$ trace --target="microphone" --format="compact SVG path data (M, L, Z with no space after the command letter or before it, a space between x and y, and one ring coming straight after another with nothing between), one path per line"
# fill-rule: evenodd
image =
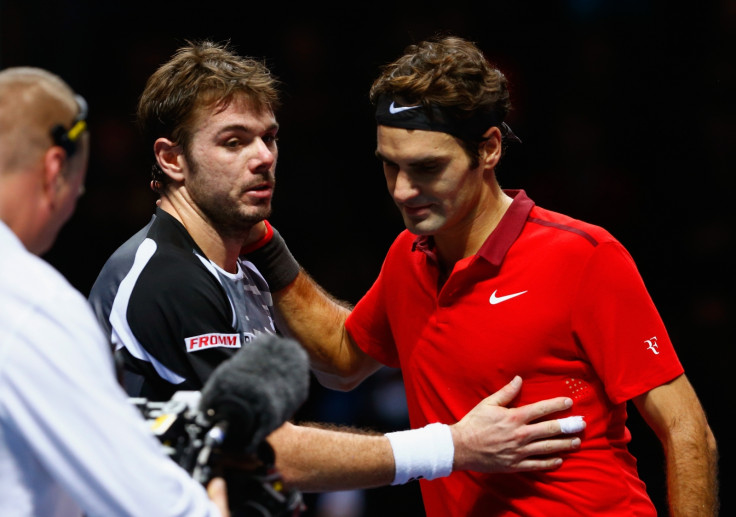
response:
M254 452L269 434L290 419L307 398L309 386L309 364L306 352L295 340L268 334L259 334L254 340L250 341L234 355L222 363L214 370L201 391L200 410L213 425L224 432L222 449Z

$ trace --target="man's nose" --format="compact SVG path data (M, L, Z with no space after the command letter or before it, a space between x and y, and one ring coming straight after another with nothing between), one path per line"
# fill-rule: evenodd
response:
M409 174L400 169L397 173L394 182L392 195L395 200L400 202L410 199L418 194L419 190Z

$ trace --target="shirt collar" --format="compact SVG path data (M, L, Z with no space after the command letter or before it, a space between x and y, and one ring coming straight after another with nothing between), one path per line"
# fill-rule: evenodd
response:
M4 242L0 249L9 250L11 245L19 249L23 249L27 251L24 244L16 234L11 229L4 221L0 220L0 241Z
M512 198L512 203L497 226L480 248L476 255L484 259L493 265L500 266L508 250L520 234L535 203L526 195L525 190L504 190L504 192ZM420 235L414 240L411 251L421 251L433 257L435 244L432 236Z

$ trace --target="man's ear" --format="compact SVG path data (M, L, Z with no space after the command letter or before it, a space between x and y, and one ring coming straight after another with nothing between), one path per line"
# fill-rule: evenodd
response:
M68 162L66 150L58 146L52 146L43 154L43 170L42 185L41 185L45 200L49 203L51 207L55 206L59 195L65 181L64 172Z
M154 153L158 164L162 171L174 181L178 182L182 182L184 178L182 163L184 158L181 146L176 144L167 138L158 138L154 143Z
M486 170L494 169L498 162L500 161L502 149L502 136L499 128L494 126L488 129L483 135L484 139L481 144L481 151L480 156L482 164Z

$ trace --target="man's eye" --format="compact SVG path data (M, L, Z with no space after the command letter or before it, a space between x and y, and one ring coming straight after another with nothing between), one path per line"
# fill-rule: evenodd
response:
M278 137L275 135L266 135L263 137L263 141L267 144L270 144L275 143L278 141Z
M416 167L416 171L421 174L421 173L426 174L432 174L437 172L440 168L439 164L433 163L423 164Z
M229 139L224 143L225 147L233 148L237 147L240 143L241 142L237 139L233 138L234 139Z

